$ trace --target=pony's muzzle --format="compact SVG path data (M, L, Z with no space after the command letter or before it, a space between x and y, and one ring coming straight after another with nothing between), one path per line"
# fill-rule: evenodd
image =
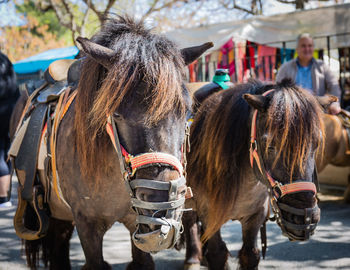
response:
M170 220L163 218L155 218L164 225L160 225L159 229L146 233L141 233L139 229L134 232L132 236L132 241L134 242L135 246L142 250L146 252L153 253L166 249L172 248L177 241L180 235L181 223L174 220Z
M313 235L317 225L320 219L320 209L316 204L314 207L301 209L292 207L286 204L282 203L277 203L282 213L282 215L277 222L280 226L284 235L289 238L290 241L304 241L309 240L310 236Z
M164 249L172 248L176 243L180 235L182 226L181 221L182 214L187 192L186 180L183 176L179 178L169 181L164 181L145 179L135 179L130 182L130 187L137 196L130 199L133 207L137 213L136 221L137 225L137 230L132 234L132 239L136 247L146 252L157 252Z

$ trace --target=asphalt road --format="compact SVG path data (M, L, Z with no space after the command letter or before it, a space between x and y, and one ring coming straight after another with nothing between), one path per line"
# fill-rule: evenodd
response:
M344 204L340 193L333 195L321 196L321 204L322 217L315 234L309 242L290 242L282 236L281 231L275 223L269 222L267 226L268 242L268 248L265 260L261 260L259 269L326 269L350 269L350 205ZM15 234L12 223L15 207L7 209L0 209L0 270L26 269L24 257L21 250L21 241ZM104 237L104 258L112 265L113 269L125 269L127 263L131 261L130 241L128 232L121 224L115 224ZM236 257L241 246L241 228L239 222L229 222L222 227L222 234L232 256L230 260L232 269L236 269L237 263ZM184 251L166 250L153 256L156 263L156 269L165 270L183 269ZM84 257L76 231L71 242L71 260L73 269L79 269L84 263ZM13 203L16 204L16 195L13 188Z

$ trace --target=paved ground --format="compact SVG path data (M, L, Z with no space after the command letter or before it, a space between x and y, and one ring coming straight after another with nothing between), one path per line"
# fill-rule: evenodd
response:
M322 218L320 224L318 225L316 233L310 241L301 243L292 243L282 236L279 227L274 223L268 223L268 247L266 259L261 261L259 269L350 269L350 206L343 203L339 193L334 195L321 196L322 201L320 205L322 210ZM15 234L12 224L12 219L14 214L15 208L14 207L4 210L0 210L0 270L26 269L24 257L21 253L21 242ZM125 228L119 224L115 224L111 230L106 234L104 244L104 254L105 258L113 267L113 269L124 269L131 258L129 234ZM227 244L232 256L231 260L232 270L236 268L237 262L236 257L241 245L241 240L240 226L238 222L230 222L225 224L222 230L223 237ZM160 270L170 270L183 269L183 264L184 252L179 252L175 250L166 250L155 255L156 268ZM76 232L71 242L71 257L73 269L78 269L84 264L84 257ZM16 197L14 193L12 202L16 203Z

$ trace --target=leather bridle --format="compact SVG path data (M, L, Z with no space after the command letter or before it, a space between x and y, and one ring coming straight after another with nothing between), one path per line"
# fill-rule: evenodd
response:
M251 129L250 152L250 163L252 168L254 168L254 161L263 177L264 181L263 182L267 187L274 216L271 220L276 220L278 224L281 228L283 233L292 240L307 240L312 235L317 223L312 223L312 215L319 209L317 205L315 207L302 209L292 207L283 203L279 202L279 200L286 195L299 192L308 191L313 192L316 196L317 188L313 182L298 180L287 184L283 184L272 177L266 169L262 157L261 150L257 141L257 125L258 121L257 117L258 111L256 108L253 113ZM303 216L305 223L301 225L297 224L291 223L284 219L280 210L291 213L295 215ZM303 237L296 235L289 231L290 230L303 231ZM264 97L275 90L274 89L262 93ZM317 177L314 173L314 178Z
M126 188L131 198L131 202L133 209L137 212L136 224L159 225L160 229L152 233L142 233L138 232L139 226L132 236L135 245L144 251L155 252L165 248L170 248L174 246L178 239L181 231L181 218L185 199L192 197L192 192L190 188L186 186L186 180L184 176L184 167L186 164L186 153L188 138L188 128L186 128L186 135L185 142L182 148L182 163L174 156L168 153L156 152L145 153L134 156L127 152L120 142L116 125L112 116L108 116L106 127L107 132L117 153L120 167L124 180ZM138 169L150 166L168 166L174 169L179 173L180 177L174 180L168 181L163 181L148 179L135 179L135 174ZM135 190L138 188L144 188L156 190L167 190L169 195L169 200L166 202L148 202L136 198ZM155 212L162 211L166 211L166 216L161 218L142 215L140 209L154 210ZM157 238L156 243L153 240ZM185 192L179 192L185 190Z

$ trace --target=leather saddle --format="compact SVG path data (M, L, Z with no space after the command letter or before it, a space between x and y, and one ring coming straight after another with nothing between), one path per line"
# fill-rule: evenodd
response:
M214 82L207 82L209 83L200 84L196 84L200 86L198 89L195 89L195 85L194 87L188 86L193 92L193 98L194 102L193 111L196 112L200 106L204 101L206 99L213 94L222 90L224 89L218 84ZM231 82L225 82L228 87L233 87L233 83Z
M49 210L46 198L47 193L40 181L37 168L38 162L39 149L42 138L42 132L45 125L48 137L50 134L55 110L59 97L64 94L66 90L71 91L72 88L76 88L78 82L81 62L80 60L59 60L52 63L44 73L44 80L41 86L36 89L30 94L18 125L16 134L12 142L9 152L10 157L20 183L18 191L18 204L14 221L15 229L18 236L27 240L35 240L45 235L48 229L48 224ZM23 223L23 217L28 203L35 211L40 225L38 230L34 231L25 227ZM50 146L48 142L47 146L48 152L50 155ZM48 168L47 170L46 175L49 175ZM45 163L50 165L50 162Z

